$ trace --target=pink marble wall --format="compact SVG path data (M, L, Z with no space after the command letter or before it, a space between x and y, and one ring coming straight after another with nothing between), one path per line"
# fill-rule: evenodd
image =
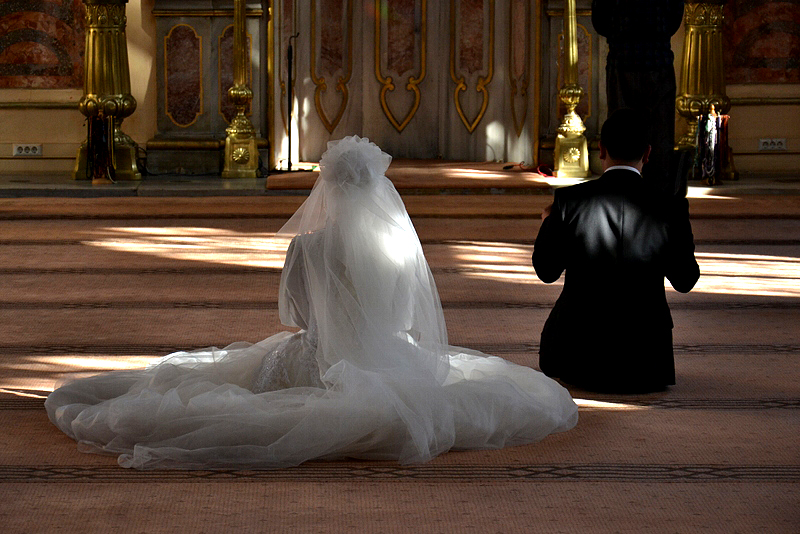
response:
M775 1L729 0L724 7L725 18L723 35L724 45L725 78L727 84L770 83L800 83L800 3L796 1Z
M484 66L484 0L460 0L460 10L457 28L459 47L459 66L461 70L471 74L483 70Z
M34 2L30 0L7 0L0 3L0 88L50 88L54 89L79 88L83 86L83 59L85 42L84 27L84 9L81 0L47 0Z
M181 126L190 126L202 112L202 87L201 44L200 38L189 25L177 25L171 31L165 40L166 78L166 112L175 123Z
M400 75L413 69L416 44L415 27L415 6L416 0L387 0L387 22L388 46L387 68L391 71Z
M317 24L321 35L318 65L319 73L325 76L333 76L337 73L341 73L344 67L344 40L346 36L343 21L344 0L317 0Z

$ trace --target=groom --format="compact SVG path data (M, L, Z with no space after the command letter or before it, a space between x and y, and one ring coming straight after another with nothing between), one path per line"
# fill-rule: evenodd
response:
M638 112L630 109L621 109L612 114L601 129L600 152L604 172L598 180L556 190L553 205L542 214L544 219L535 243L532 261L538 277L546 283L553 283L566 271L563 290L543 328L540 347L540 368L547 375L587 389L621 392L640 392L661 390L675 382L672 342L672 321L665 294L664 277L679 292L689 292L699 277L686 198L667 198L659 194L656 186L642 178L641 171L649 156L648 136L641 130L650 122Z

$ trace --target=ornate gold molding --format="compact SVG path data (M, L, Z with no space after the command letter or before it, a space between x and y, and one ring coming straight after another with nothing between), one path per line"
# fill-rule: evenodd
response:
M736 98L730 98L731 106L751 106L774 105L800 105L800 98L796 97L740 97Z
M468 132L472 133L483 118L488 106L489 94L487 87L493 77L493 63L495 30L494 32L495 10L495 0L489 0L489 38L488 71L486 76L479 77L475 88L477 92L482 93L483 99L481 107L475 119L471 122L467 119L460 102L459 94L467 89L464 76L459 76L456 71L455 50L456 13L455 0L451 0L450 19L450 75L456 86L454 92L454 100L457 111Z
M235 14L233 9L192 10L158 10L154 9L151 14L155 17L231 17ZM247 17L259 18L264 15L264 10L260 9L248 9L246 13Z
M514 63L514 40L512 19L514 15L513 10L513 6L509 8L509 45L508 64L509 82L511 98L511 107L512 119L517 136L520 136L524 127L528 109L528 91L530 83L531 45L530 35L527 30L531 25L531 8L530 3L526 1L525 8L524 27L526 28L525 51L525 69L521 87L517 90L517 81L514 77L513 67ZM518 94L523 103L522 116L518 119L515 101Z
M342 102L332 121L328 119L321 101L321 96L327 89L327 84L324 77L317 77L316 72L316 0L315 0L311 8L311 74L312 80L316 87L314 98L317 111L320 118L328 132L332 133L340 121L348 104L349 94L347 85L351 78L353 67L353 49L352 44L353 22L353 9L352 0L346 0L347 6L347 64L344 76L339 77L335 90L342 93Z
M26 110L27 109L60 109L79 110L79 102L63 102L41 101L16 101L14 102L0 102L0 109Z
M424 79L426 74L427 19L427 0L421 0L421 15L420 72L417 77L409 76L406 89L414 93L414 102L409 112L401 122L397 120L387 104L386 96L389 91L393 91L396 87L391 76L383 77L381 66L381 15L381 0L375 0L375 74L377 79L382 85L380 96L380 102L383 110L388 119L398 132L402 132L418 110L421 100L421 93L418 86Z

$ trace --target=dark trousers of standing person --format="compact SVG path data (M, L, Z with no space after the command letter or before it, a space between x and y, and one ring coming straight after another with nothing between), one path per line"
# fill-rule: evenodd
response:
M676 81L675 73L673 67L650 70L619 70L608 65L607 70L607 93L609 113L621 108L632 108L647 111L654 126L650 128L652 149L648 163L644 166L643 176L654 183L664 194L686 196L686 175L678 172L676 157L674 152Z

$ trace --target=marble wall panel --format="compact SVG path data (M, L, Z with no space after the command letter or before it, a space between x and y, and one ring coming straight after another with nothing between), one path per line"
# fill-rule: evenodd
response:
M332 76L341 72L344 67L344 48L345 30L343 26L343 7L344 0L318 0L318 7L319 11L318 18L322 23L320 29L321 36L318 67L321 75Z
M165 39L165 106L167 115L179 126L186 127L194 123L203 111L202 37L198 35L190 25L180 24L173 27Z
M471 75L484 69L484 0L460 0L458 32L459 54L459 68Z
M81 88L83 84L83 60L85 42L84 27L85 14L81 0L6 0L0 3L0 88L37 88L64 89Z
M387 68L398 75L402 75L413 68L416 44L415 27L416 20L415 13L416 0L388 0L387 5L387 34L388 38L387 45Z
M769 84L790 83L800 83L800 1L774 1L730 0L724 7L724 25L723 30L725 77L727 84L738 84L765 83Z

